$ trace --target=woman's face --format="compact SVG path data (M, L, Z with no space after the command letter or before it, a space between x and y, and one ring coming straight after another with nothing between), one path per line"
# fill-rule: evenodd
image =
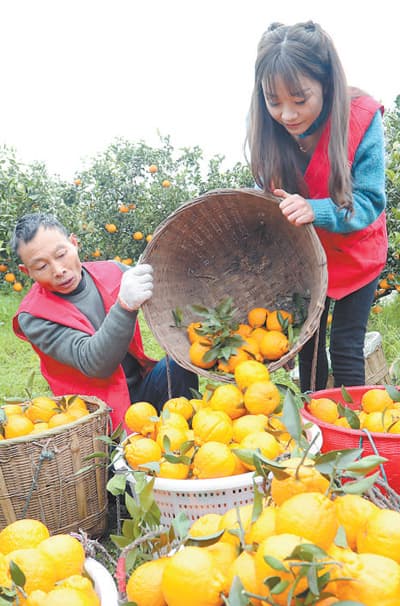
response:
M276 77L274 84L274 90L267 90L266 84L262 87L266 104L268 111L273 119L283 126L293 137L298 136L305 132L317 118L322 111L323 103L323 89L321 84L317 81L300 75L299 80L300 90L290 91L280 77Z

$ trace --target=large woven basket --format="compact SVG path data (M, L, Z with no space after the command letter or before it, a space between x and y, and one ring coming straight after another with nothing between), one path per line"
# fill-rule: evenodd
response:
M196 373L221 381L233 381L229 376L201 369L191 364L188 354L189 344L185 330L174 327L172 310L182 309L184 325L200 319L187 306L197 304L213 307L230 295L238 312L238 321L245 321L249 310L254 307L281 308L293 312L295 307L294 297L303 301L306 309L306 317L299 335L288 352L280 359L269 364L269 370L274 371L292 359L317 330L324 305L327 285L326 257L314 228L310 226L295 227L284 218L277 204L277 198L252 189L223 189L209 192L180 207L158 226L141 259L153 266L155 287L153 296L143 307L145 319L160 345L178 364Z
M0 442L0 529L17 519L32 518L40 520L45 523L51 533L66 533L82 529L92 537L100 536L105 531L107 511L107 470L103 460L99 458L88 462L83 459L96 452L106 452L106 443L96 438L107 433L109 425L108 407L96 397L82 396L92 414L79 419L72 423L52 429L42 434L11 439ZM80 474L76 473L83 468L96 463L100 464Z

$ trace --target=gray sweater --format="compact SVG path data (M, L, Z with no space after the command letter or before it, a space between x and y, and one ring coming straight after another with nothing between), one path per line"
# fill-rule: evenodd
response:
M89 319L96 331L93 335L65 326L60 317L60 323L56 323L22 312L18 318L21 329L29 340L33 344L46 354L59 361L75 368L89 377L106 378L112 375L121 363L127 379L129 391L133 393L135 385L140 378L140 367L138 362L131 354L127 353L130 342L133 336L137 318L137 312L129 312L125 310L116 302L106 315L101 297L90 275L83 269L81 283L72 293L65 295L57 294L60 298L64 298L74 305ZM129 268L125 265L117 263L124 271Z

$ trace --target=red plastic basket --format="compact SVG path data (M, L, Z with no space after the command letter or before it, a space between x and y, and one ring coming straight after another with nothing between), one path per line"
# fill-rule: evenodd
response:
M322 452L351 448L363 448L363 455L377 454L389 460L383 465L384 473L389 484L396 492L400 493L400 434L394 434L371 432L344 428L319 420L309 412L307 403L301 413L303 417L319 426L322 433ZM359 410L362 396L365 392L373 388L384 389L382 385L358 386L345 388L353 400L352 404L345 402L340 388L335 388L317 391L310 396L314 399L329 398L355 410Z

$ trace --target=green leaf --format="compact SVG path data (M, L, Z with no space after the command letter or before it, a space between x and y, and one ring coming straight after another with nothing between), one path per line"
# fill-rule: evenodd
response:
M302 433L302 424L298 406L297 405L295 397L291 391L287 390L283 403L282 416L282 421L290 435L296 442L300 441Z
M132 519L133 519L137 518L140 512L140 508L136 500L127 492L125 494L125 505L128 512Z
M12 560L10 560L9 566L11 577L14 583L18 586L23 588L26 582L26 578L24 573L23 572L16 563Z
M333 543L339 547L347 548L349 547L346 534L344 527L340 525L337 532Z
M264 555L264 559L265 561L269 566L275 570L283 572L289 572L289 569L278 559L272 556Z
M214 534L202 537L192 537L189 530L188 538L185 542L186 545L196 546L203 547L216 543L221 537L224 533L224 529Z
M111 477L106 486L107 490L114 496L120 495L124 493L126 488L126 482L127 480L125 474L116 474Z
M394 386L385 384L384 386L387 392L393 401L398 402L400 401L400 391L395 387Z
M229 606L248 606L249 600L245 593L243 585L239 577L235 576L231 584L228 598L229 602Z
M191 524L192 524L184 512L179 512L177 516L175 516L172 522L175 534L181 540L186 538L188 534Z
M341 392L343 400L348 403L353 403L353 400L351 396L344 386L342 384L341 388Z
M175 327L180 328L182 327L183 315L183 311L179 308L174 309L176 310L172 310L173 319L174 321Z
M304 561L311 562L317 559L323 559L327 557L327 553L321 548L313 544L309 543L305 543L297 546L295 548L287 559L298 559Z
M342 489L344 493L349 494L363 494L372 488L376 481L380 475L378 471L377 473L359 480L352 482L346 482L342 485Z
M373 455L369 455L364 457L361 459L347 466L347 471L359 473L368 473L375 469L378 466L388 461L388 459L380 456Z
M364 449L361 448L357 449L348 449L332 451L319 455L315 459L315 466L321 474L330 475L338 468L346 469L348 465L352 463L361 456Z

